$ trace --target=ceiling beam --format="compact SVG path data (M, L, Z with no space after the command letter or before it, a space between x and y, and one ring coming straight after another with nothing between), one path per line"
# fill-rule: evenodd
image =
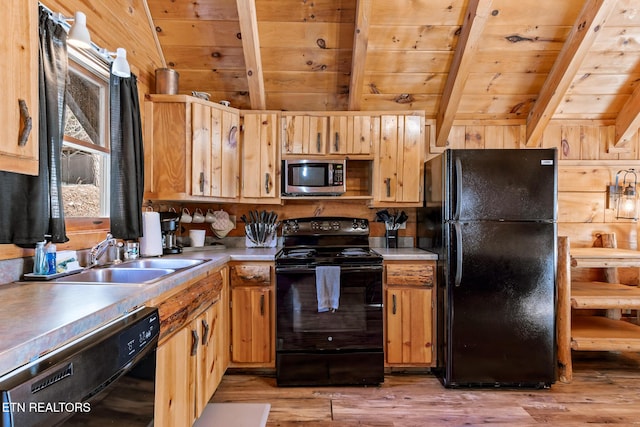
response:
M250 97L251 109L256 110L266 110L266 99L264 85L264 80L262 67L255 0L236 0L243 48L244 57Z
M638 86L624 105L621 111L618 113L615 124L615 139L613 147L618 147L625 146L628 141L633 137L640 127L640 86Z
M436 118L436 147L445 147L463 92L465 84L472 67L474 55L477 50L492 4L492 0L469 0L464 20L454 54L452 62L447 78Z
M544 130L564 97L580 66L595 41L600 30L615 7L617 0L587 0L584 5L547 77L534 105L527 118L525 146L537 146L541 140Z
M353 47L348 106L348 110L360 110L360 103L362 96L364 82L366 61L370 24L369 20L372 7L372 0L358 0L356 8L356 18Z

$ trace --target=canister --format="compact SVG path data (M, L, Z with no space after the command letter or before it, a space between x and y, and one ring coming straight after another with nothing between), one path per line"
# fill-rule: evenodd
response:
M179 73L173 69L167 68L160 68L155 70L156 86L156 94L169 94L173 95L178 93L179 81Z

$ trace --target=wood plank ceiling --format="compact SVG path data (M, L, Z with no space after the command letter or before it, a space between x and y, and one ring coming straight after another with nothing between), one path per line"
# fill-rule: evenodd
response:
M527 145L535 145L550 119L579 119L610 120L616 124L616 144L623 145L640 127L640 2L636 0L197 0L147 0L166 64L180 73L180 94L196 90L210 93L213 100L228 100L237 108L308 111L361 110L424 110L428 118L437 118L437 145L444 146L453 120L497 120L524 121L527 125Z

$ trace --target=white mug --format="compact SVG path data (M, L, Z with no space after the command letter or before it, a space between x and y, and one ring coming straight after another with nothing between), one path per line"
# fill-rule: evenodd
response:
M216 219L214 213L212 209L208 209L206 214L205 217L205 221L208 223L213 223L215 220Z
M196 208L193 214L192 218L192 222L195 223L203 223L205 220L205 218L202 212L199 208Z
M182 214L180 220L181 223L191 223L193 219L188 209L187 208L183 208L182 210Z
M189 233L189 237L191 242L191 246L194 247L203 247L204 245L205 240L206 230L190 230Z

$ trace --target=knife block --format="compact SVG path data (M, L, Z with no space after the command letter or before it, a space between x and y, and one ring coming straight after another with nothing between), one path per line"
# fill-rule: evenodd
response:
M259 244L255 243L248 238L250 237L245 236L245 246L248 248L263 248L276 247L277 241L277 231L275 231L266 237L264 242Z

